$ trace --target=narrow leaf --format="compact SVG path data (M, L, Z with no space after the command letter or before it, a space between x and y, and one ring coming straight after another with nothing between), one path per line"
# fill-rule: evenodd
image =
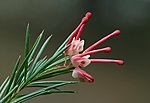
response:
M70 38L72 34L72 32L62 44L56 51L54 54L54 55L58 53L56 52L59 52L66 44Z
M33 82L28 85L28 87L42 87L40 86L44 87L51 84L55 84L66 83L70 82L75 83L79 83L76 81L41 81L37 82Z
M37 74L42 72L43 71L49 66L52 61L53 63L53 59L54 61L58 56L62 54L65 49L68 49L66 48L70 45L66 46L60 50L57 54L53 55L51 58L46 61L47 62L42 65L38 67L40 68L37 69L41 70L37 72L32 75L31 76L28 81L32 80Z
M41 40L42 36L44 32L44 30L43 30L36 40L32 48L33 48L33 50L30 56L28 61L31 61L32 60L36 50Z
M65 58L62 58L53 63L46 68L50 68L53 67L62 63L66 60L66 61L70 59L70 56L66 56Z
M25 44L25 55L24 53L25 57L28 55L29 51L29 25L28 23L26 30ZM24 77L24 81L26 81L26 77L28 65L28 61L26 61L25 66Z
M29 76L33 73L34 69L35 66L40 57L48 43L52 36L53 35L49 36L42 46L35 59L30 70Z
M29 52L29 25L28 23L26 30L25 45L25 58Z
M40 71L38 67L39 67L45 63L46 63L47 60L45 56L44 58L40 60L36 63L35 68L33 71L33 73L38 72Z
M16 63L12 72L12 75L11 75L9 83L7 87L6 94L10 91L10 88L14 79L17 69L19 65L21 56L19 56Z
M15 84L19 81L17 80L22 78L19 78L20 76L23 77L19 74L21 74L25 66L26 61L28 60L29 62L33 60L34 59L32 59L38 46L41 39L44 31L42 31L42 32L38 37L35 42L32 48L26 57L23 61L23 62L17 73L17 75L15 79L15 83L13 84Z
M52 91L48 91L44 93L43 94L43 95L55 93L74 93L74 91L72 90L50 90Z
M39 80L48 78L60 75L70 73L72 69L73 68L63 68L59 69L51 68L52 69L48 71L50 72L45 72L39 75L35 78L35 80Z
M38 96L41 95L51 89L59 87L67 84L72 84L69 82L67 83L62 83L50 86L39 90L28 94L19 98L18 99L13 101L13 103L23 102L27 100Z
M0 103L3 103L7 101L8 99L9 98L10 98L14 91L17 89L18 85L17 85L9 92L8 93L8 94L0 100Z
M3 91L6 89L3 90L3 89L7 83L9 79L9 75L1 85L0 88L0 99L3 93L1 92Z
M56 55L56 57L63 53L70 45L66 45L68 46L64 46L63 48L53 55L55 57Z
M3 97L1 96L5 95L6 90L9 83L9 79L8 79L2 89L0 93L0 97ZM8 77L7 76L7 78L8 78ZM0 103L1 103L1 102L0 101Z

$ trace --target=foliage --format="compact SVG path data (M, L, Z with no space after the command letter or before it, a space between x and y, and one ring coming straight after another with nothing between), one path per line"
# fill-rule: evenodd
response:
M41 56L45 48L51 39L52 35L49 36L43 44L37 54L36 53L37 50L43 35L44 31L42 31L40 35L37 38L31 49L29 49L29 23L27 26L26 33L25 44L24 55L22 63L21 62L21 56L19 56L12 72L11 76L8 76L1 85L0 88L0 103L20 103L30 99L41 95L45 95L55 93L74 93L74 91L70 90L65 90L59 89L59 87L70 84L75 84L79 82L75 81L54 81L46 80L48 81L42 80L49 78L68 73L72 72L70 71L75 67L62 67L58 65L64 65L62 64L71 58L68 56L64 57L63 54L63 53L67 48L70 45L66 45L67 41L69 40L70 36L68 37L50 58L44 57L45 58L41 58ZM22 94L20 93L23 89L28 88L33 88L36 87L40 87L36 91L25 94Z

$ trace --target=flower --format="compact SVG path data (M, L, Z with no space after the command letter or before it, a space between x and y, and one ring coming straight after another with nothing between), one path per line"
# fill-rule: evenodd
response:
M80 42L80 38L77 40L74 39L76 38L73 39L71 44L65 52L66 55L72 56L77 54L82 51L83 51L84 42L86 41L82 40Z
M81 81L90 82L90 83L94 81L94 78L90 75L88 74L84 71L79 68L81 67L85 67L89 65L89 64L93 62L96 63L112 62L120 65L125 63L123 62L125 61L120 60L106 59L89 59L91 54L94 54L98 52L105 52L107 53L111 51L111 48L110 47L106 47L101 49L92 50L102 43L108 39L113 36L119 35L121 33L119 32L121 31L117 30L107 36L103 38L86 49L83 53L79 54L77 54L71 57L71 62L72 64L75 68L72 73L72 77L75 78L79 78Z
M78 54L71 57L71 62L74 67L80 67L78 66L85 67L91 63L94 62L102 63L103 62L113 62L118 64L122 64L125 63L121 60L106 59L89 59L91 53L92 54L99 52L105 52L107 53L111 51L111 48L109 47L104 48L100 49L92 50L103 42L110 38L110 37L120 34L120 32L121 31L117 30L115 31L109 35L103 38L97 42L92 45L88 48L81 54ZM89 57L86 57L87 56Z
M71 59L71 63L72 63L74 67L80 67L78 66L85 67L91 63L91 60L87 58L91 57L90 56L90 55L85 56L81 56L75 55L76 56L72 56Z
M81 69L81 67L85 67L89 65L91 63L95 63L112 62L120 65L125 63L121 60L105 59L90 59L90 55L93 54L100 52L105 52L107 53L111 51L111 48L109 47L107 47L99 49L94 49L98 46L110 38L114 36L116 36L120 34L120 32L119 30L115 30L114 32L103 38L98 41L83 51L85 42L84 40L80 40L80 37L85 25L89 19L92 15L89 11L88 13L86 13L85 17L82 18L81 22L76 29L72 32L71 36L66 45L70 45L64 52L64 54L71 56L71 63L74 68L75 66L75 68L72 73L72 77L74 78L78 78L81 80L79 81L89 82L91 82L90 83L94 81L94 78L90 75ZM81 52L83 53L80 53Z
M79 68L75 68L72 73L72 77L75 78L79 78L81 80L79 81L85 82L89 82L90 83L94 82L94 78L90 75L81 69Z
M85 25L91 16L92 15L90 12L86 13L85 18L84 16L81 22L78 26L72 33L70 38L66 45L71 44L68 48L64 53L67 55L72 56L77 54L82 51L83 51L84 41L85 40L80 40L80 37Z

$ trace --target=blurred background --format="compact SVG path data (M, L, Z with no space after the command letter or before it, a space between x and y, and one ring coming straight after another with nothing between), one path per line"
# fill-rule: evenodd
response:
M44 53L44 55L50 56L70 33L74 30L79 23L81 19L88 11L92 12L92 17L87 24L84 30L82 35L82 39L86 39L86 47L90 46L93 43L117 29L121 29L121 35L114 37L110 39L98 48L102 47L111 46L113 51L108 54L103 53L99 53L92 56L92 58L110 58L121 59L125 60L125 65L122 66L111 63L104 63L92 64L84 69L88 72L95 78L95 82L91 84L87 83L82 83L77 85L66 86L62 88L69 89L73 89L77 92L73 94L56 94L45 96L38 97L26 102L27 103L94 103L150 103L150 64L149 59L150 45L150 0L0 0L0 83L10 74L19 54L23 55L24 43L25 31L27 23L30 23L30 40L32 44L40 32L41 32L44 28L45 32L43 40L51 34L53 34L53 38ZM55 79L61 80L72 80L71 74L56 77Z

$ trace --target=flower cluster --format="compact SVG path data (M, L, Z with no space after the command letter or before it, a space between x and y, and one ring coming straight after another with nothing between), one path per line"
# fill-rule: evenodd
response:
M90 12L86 13L85 18L84 16L81 22L78 27L74 30L68 42L67 41L67 45L70 44L70 45L66 51L64 53L67 55L71 56L71 62L73 66L74 68L75 66L75 68L72 73L72 77L74 78L78 78L82 81L88 82L90 83L94 81L94 78L90 75L81 69L81 67L85 67L89 65L89 64L93 62L100 63L107 62L111 62L119 64L119 65L124 64L124 61L120 60L106 59L90 59L90 55L98 52L110 52L111 50L111 48L109 47L107 47L99 49L94 49L98 46L110 38L114 36L116 36L120 34L120 32L119 30L115 30L114 32L103 38L98 41L86 49L84 51L83 47L84 49L84 42L85 42L84 40L80 40L80 36L82 32L85 25L89 19L92 15ZM80 53L81 52L83 53Z

